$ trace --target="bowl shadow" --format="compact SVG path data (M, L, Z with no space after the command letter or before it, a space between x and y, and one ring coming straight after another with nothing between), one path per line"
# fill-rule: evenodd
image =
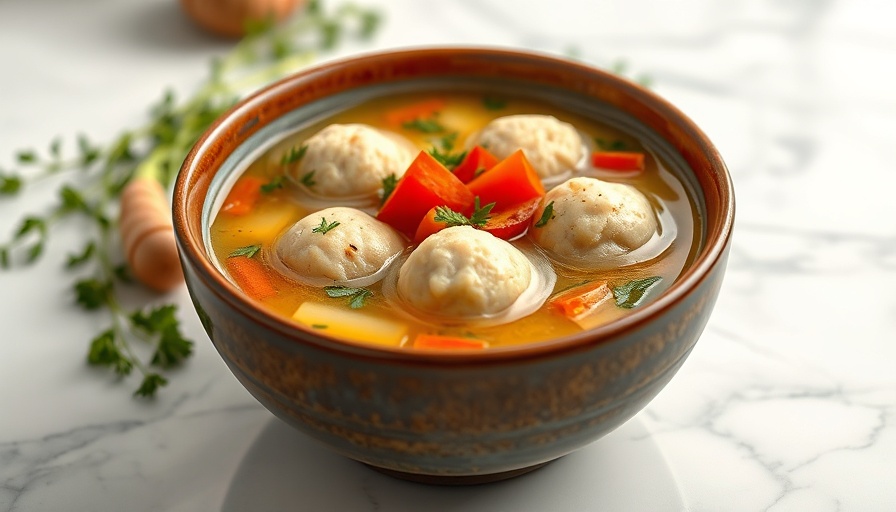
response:
M537 510L565 511L600 510L606 512L640 510L687 510L674 478L661 452L637 417L603 438L536 471L508 480L484 485L464 486L439 486L419 484L392 478L339 455L275 418L261 432L249 449L236 470L221 508L223 512L251 511L308 510L322 511L369 510L396 512L501 511Z

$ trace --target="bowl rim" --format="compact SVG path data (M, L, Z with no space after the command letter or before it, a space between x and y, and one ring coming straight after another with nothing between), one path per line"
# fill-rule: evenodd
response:
M582 62L551 54L515 48L452 45L390 49L359 53L347 57L331 60L300 70L259 89L238 102L214 122L195 143L182 165L175 182L172 209L176 240L182 260L189 260L198 277L206 281L211 292L252 319L293 342L310 344L327 351L363 357L418 364L491 364L565 353L600 346L611 347L625 333L649 322L675 306L712 274L713 268L723 260L729 246L734 222L735 200L731 177L721 155L706 135L690 118L664 98L640 85L610 72ZM698 155L714 171L711 176L717 190L721 218L717 219L718 230L704 233L704 245L693 262L672 285L652 301L609 323L571 335L526 344L491 348L487 350L417 351L399 347L379 346L332 336L313 330L272 311L245 295L216 268L205 253L205 242L201 233L197 237L188 226L191 221L188 214L192 193L188 182L205 162L218 138L230 132L240 132L248 127L235 127L239 115L287 93L303 82L314 81L340 70L364 64L370 67L380 61L410 61L433 56L487 59L515 59L539 66L560 66L571 72L592 76L625 91L639 102L669 120L699 148ZM698 189L706 196L705 186ZM207 200L203 196L200 206Z

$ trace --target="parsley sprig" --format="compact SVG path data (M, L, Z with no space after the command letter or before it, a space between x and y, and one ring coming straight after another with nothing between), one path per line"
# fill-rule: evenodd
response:
M480 200L477 195L474 201L474 211L469 218L462 214L454 211L446 206L437 206L435 212L434 221L446 224L448 227L457 226L464 226L483 227L488 221L490 217L490 213L496 204L495 202L480 207Z
M325 217L321 217L321 221L320 225L312 229L312 232L315 233L325 234L336 227L340 225L340 222L334 220L334 221L328 223Z
M0 199L18 197L33 183L54 177L65 182L49 205L21 219L7 240L0 239L0 269L6 270L38 260L44 253L54 227L69 227L85 233L80 242L66 257L66 267L78 273L72 288L75 302L87 311L105 313L111 323L90 341L87 363L108 368L121 379L137 371L142 377L134 395L150 397L169 382L163 373L191 356L193 343L182 336L174 305L134 307L125 303L124 292L131 283L114 227L121 190L136 176L154 177L168 187L186 155L201 134L242 96L310 62L316 52L331 50L346 38L365 39L374 34L380 20L378 13L349 3L326 13L319 1L311 1L303 14L281 25L257 24L228 54L212 61L208 75L193 94L183 99L168 89L150 109L148 119L142 126L124 129L105 144L79 134L68 144L61 138L52 139L45 149L25 148L14 152L12 167L0 165ZM285 155L289 160L300 161L305 151L304 145ZM271 192L283 185L277 178L265 186L263 192ZM139 357L146 350L148 358Z
M358 309L364 306L367 299L373 296L373 292L366 288L356 288L344 286L325 286L324 289L329 298L340 298L347 297L349 300L348 305L353 309Z

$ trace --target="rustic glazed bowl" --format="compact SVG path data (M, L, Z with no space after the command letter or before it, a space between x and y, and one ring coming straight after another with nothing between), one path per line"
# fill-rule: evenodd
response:
M425 482L474 483L502 479L529 471L602 437L635 415L668 383L690 353L708 320L723 279L734 217L733 190L725 165L710 141L685 115L656 95L626 80L583 64L542 55L491 49L448 48L385 52L329 63L290 76L246 99L221 118L196 145L184 163L176 184L173 207L177 240L191 298L211 340L237 379L272 413L341 454L393 475ZM681 167L684 181L695 191L703 238L695 260L679 280L654 301L609 324L571 336L528 345L493 349L476 353L428 353L364 345L323 335L276 315L243 295L215 266L206 241L214 203L227 179L272 136L353 104L389 94L447 87L505 90L550 101L566 109L594 116L636 134Z

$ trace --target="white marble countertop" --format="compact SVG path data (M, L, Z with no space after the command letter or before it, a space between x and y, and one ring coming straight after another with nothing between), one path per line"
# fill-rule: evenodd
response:
M197 341L195 355L153 402L131 399L132 382L120 383L84 363L88 342L106 320L73 307L70 276L60 265L78 235L76 226L60 227L38 264L0 273L0 511L403 510L634 510L867 512L896 510L896 177L895 4L860 0L627 2L466 0L438 2L378 1L388 21L373 43L341 52L412 45L458 43L511 46L561 54L575 49L582 59L604 68L624 59L632 76L649 75L653 88L693 118L717 144L733 174L738 204L734 243L725 284L705 334L677 376L647 408L612 435L531 475L501 484L471 488L434 488L398 482L324 451L275 419L236 382L204 335L183 287L164 299L180 304L187 334ZM70 140L79 132L101 141L143 121L146 108L169 86L186 94L204 75L209 57L224 52L228 44L205 37L184 20L174 0L0 0L0 170L13 167L13 153L22 148L43 149L55 135ZM42 207L56 188L39 184L15 201L0 199L0 239L5 240L22 215Z

